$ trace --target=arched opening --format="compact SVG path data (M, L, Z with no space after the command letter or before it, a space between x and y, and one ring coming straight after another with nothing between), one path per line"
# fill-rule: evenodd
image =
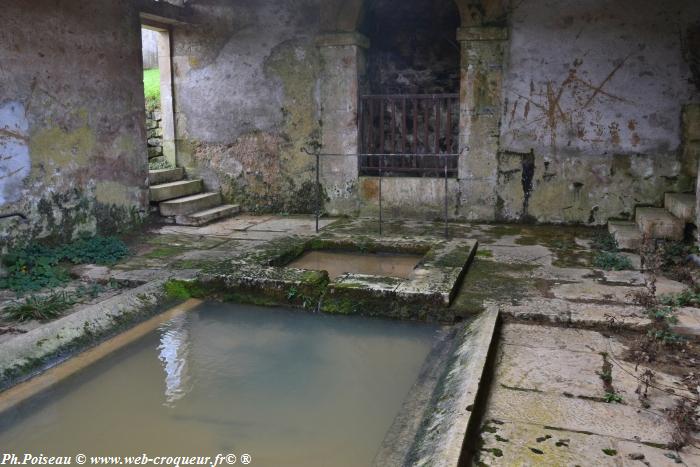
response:
M373 155L363 157L360 167L361 175L404 176L434 177L446 175L456 177L457 169L460 71L460 46L454 37L461 23L460 14L454 0L377 0L367 4L360 31L369 38L371 44L367 54L366 93L362 96L360 125L362 153ZM380 157L373 154L387 154L392 156Z
M460 67L460 46L455 37L461 21L459 11L454 0L376 0L367 4L365 16L360 32L369 38L371 46L367 53L367 75L370 94L444 94L459 92Z

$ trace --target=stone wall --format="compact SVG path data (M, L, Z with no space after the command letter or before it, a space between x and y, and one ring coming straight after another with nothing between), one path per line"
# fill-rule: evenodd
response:
M163 154L163 140L162 113L160 109L150 110L146 108L146 127L147 135L148 155L149 165L161 165L166 164L166 160Z
M459 92L460 60L460 50L454 34L460 25L459 12L454 0L434 0L419 2L400 0L375 0L366 7L367 11L361 29L371 42L367 53L369 90L376 94L426 94L455 93Z
M629 218L638 204L660 204L665 191L687 190L692 187L692 173L684 173L681 145L681 116L683 104L698 99L697 88L693 87L690 64L684 59L682 38L691 21L700 17L700 4L691 0L668 3L649 0L635 1L633 9L628 2L600 0L535 1L514 3L510 13L509 46L503 83L503 101L498 162L497 219L603 223L610 217Z
M444 48L432 69L425 63L411 63L409 52L436 58L436 41L417 47L427 31L445 33L443 46L450 46L461 63L461 146L463 150L458 183L449 183L450 216L472 220L604 223L609 218L628 218L638 204L661 204L664 192L691 189L695 173L681 146L681 106L698 99L693 72L697 64L685 42L693 38L691 20L698 17L700 6L691 0L680 0L671 6L648 0L637 2L632 12L625 1L585 0L509 2L506 18L478 20L494 6L487 1L481 9L461 5L463 34L445 30L449 21L440 15L410 13L441 6L440 1L394 3L384 0L365 7L365 21L344 2L334 16L344 29L334 31L332 24L319 24L320 11L327 7L314 0L302 0L292 5L282 0L232 3L224 0L193 0L193 26L176 28L173 35L178 162L203 178L209 189L221 189L227 199L255 212L300 212L310 210L313 173L312 159L300 152L302 147L323 145L324 152L357 153L356 97L363 92L418 92L447 90L454 77L446 63L456 58ZM371 182L359 180L355 161L327 162L321 177L333 214L373 212ZM410 195L437 187L433 180L407 180L405 189L397 185L388 204L412 216L425 211L428 218L438 205ZM394 20L401 16L425 21L425 32L409 21ZM357 30L374 36L374 44L356 34ZM440 12L457 12L451 5L442 5ZM428 90L430 81L443 84Z
M143 69L153 69L158 67L158 49L157 32L148 29L142 28L141 32L142 36L142 51Z
M303 146L318 147L320 135L320 109L318 85L320 58L314 39L319 27L319 3L314 0L264 0L253 2L232 2L224 0L194 0L187 3L193 9L192 27L177 27L172 34L174 86L178 164L187 167L188 174L202 176L208 189L221 189L225 199L253 212L311 212L313 192L313 159L301 152Z
M0 163L0 214L19 213L27 217L26 222L17 217L0 220L0 249L17 242L28 242L35 238L60 241L74 237L82 232L95 232L99 227L114 231L138 221L147 206L147 163L144 128L144 104L140 50L140 19L131 2L52 0L8 0L3 2L0 18Z

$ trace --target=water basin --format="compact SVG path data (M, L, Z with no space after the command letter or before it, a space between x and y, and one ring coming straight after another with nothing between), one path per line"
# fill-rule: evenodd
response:
M371 253L324 251L311 250L305 253L286 266L296 268L314 270L326 270L332 280L345 273L351 273L410 279L413 270L422 257L418 255L386 253Z
M251 454L255 466L357 466L370 465L425 360L439 327L425 324L312 314L296 311L206 302L188 313L177 316L151 332L0 415L0 444L5 452L53 455L88 455L213 456L219 453Z

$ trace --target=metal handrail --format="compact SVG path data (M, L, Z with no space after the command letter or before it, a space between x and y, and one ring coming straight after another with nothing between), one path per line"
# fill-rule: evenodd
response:
M379 236L383 235L383 214L382 191L383 169L383 159L388 156L408 156L433 157L438 156L443 158L444 164L444 237L449 240L448 196L448 173L454 171L454 169L448 170L447 157L458 157L464 152L469 149L465 147L460 153L405 154L361 154L323 153L310 151L305 147L300 149L309 156L315 157L316 162L315 166L316 178L316 197L315 201L316 207L315 212L316 232L319 233L320 205L320 165L321 157L348 157L379 156Z

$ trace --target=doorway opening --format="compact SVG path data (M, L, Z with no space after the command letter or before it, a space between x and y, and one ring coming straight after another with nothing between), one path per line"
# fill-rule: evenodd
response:
M369 7L361 30L369 38L371 46L367 54L367 87L370 91L361 97L360 122L361 145L360 176L447 177L457 177L459 138L460 45L455 41L455 34L460 25L460 15L454 0L407 1L399 0L377 0Z
M173 106L173 95L170 32L168 28L150 22L142 25L143 76L146 111L146 123L149 165L150 170L173 168L177 165L175 145L175 132Z

